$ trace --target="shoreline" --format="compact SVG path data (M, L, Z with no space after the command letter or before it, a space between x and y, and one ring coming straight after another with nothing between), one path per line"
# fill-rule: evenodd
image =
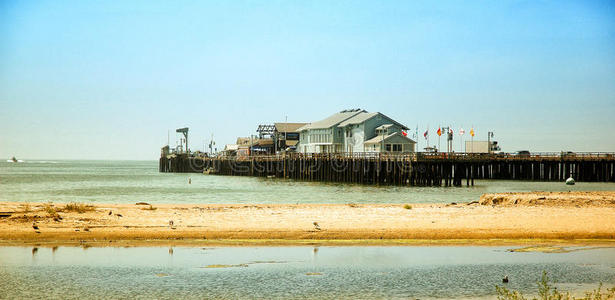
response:
M615 192L533 192L486 194L478 201L467 203L431 204L187 204L89 204L0 202L0 245L123 245L219 245L236 246L317 245L534 245L538 244L579 245L615 245Z
M80 247L85 249L93 247L99 248L106 247L128 248L133 247L303 247L307 246L314 247L398 247L444 247L448 246L461 247L557 247L591 247L591 249L600 248L615 248L615 239L491 239L453 239L437 240L415 239L388 239L319 240L310 239L298 240L268 239L229 239L207 240L188 239L174 240L155 239L149 240L103 240L89 239L77 241L61 240L47 240L39 241L31 240L0 240L0 247L40 247L44 248L67 247Z

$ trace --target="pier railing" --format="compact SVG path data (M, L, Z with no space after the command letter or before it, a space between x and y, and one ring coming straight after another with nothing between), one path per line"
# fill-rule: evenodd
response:
M537 152L528 154L508 153L497 153L489 154L485 153L445 152L422 152L400 153L357 152L319 153L295 153L291 152L274 155L227 156L205 157L199 157L202 159L221 159L244 160L275 160L288 158L295 159L357 159L380 160L402 160L411 161L434 160L453 160L457 161L476 160L600 160L604 159L609 160L615 160L615 152Z

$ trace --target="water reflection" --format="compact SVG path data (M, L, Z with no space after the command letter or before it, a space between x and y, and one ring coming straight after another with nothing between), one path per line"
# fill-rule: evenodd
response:
M568 288L590 288L602 281L608 287L615 285L615 248L601 248L563 253L509 252L506 247L337 247L312 246L308 247L226 247L204 248L166 247L90 248L85 252L78 247L42 248L0 247L0 278L7 298L67 297L120 298L144 297L149 298L360 298L417 298L494 297L494 287L508 277L507 287L531 293L536 291L536 283L545 269L560 286Z

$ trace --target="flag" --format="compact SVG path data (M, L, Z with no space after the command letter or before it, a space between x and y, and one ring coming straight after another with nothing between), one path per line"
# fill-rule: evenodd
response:
M407 132L402 130L401 133L403 136L407 137L408 133L407 135Z
M425 134L423 134L425 139L427 139L428 133L428 129L423 133Z
M437 135L440 136L441 136L442 132L440 126L437 131Z
M470 134L473 138L475 134L474 131L473 126L470 131Z
M459 134L462 135L466 132L465 131L463 128L460 128Z

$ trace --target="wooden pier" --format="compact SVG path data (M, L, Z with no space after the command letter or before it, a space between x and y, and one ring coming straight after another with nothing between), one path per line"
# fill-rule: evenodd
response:
M564 181L571 176L578 182L615 182L615 153L577 153L573 154L547 153L528 155L500 154L482 154L414 153L399 155L391 155L364 153L340 154L293 154L271 156L231 157L195 157L184 154L161 156L159 163L159 172L208 173L214 175L273 177L307 181L354 183L371 185L452 186L473 185L475 179L527 180L539 181Z

